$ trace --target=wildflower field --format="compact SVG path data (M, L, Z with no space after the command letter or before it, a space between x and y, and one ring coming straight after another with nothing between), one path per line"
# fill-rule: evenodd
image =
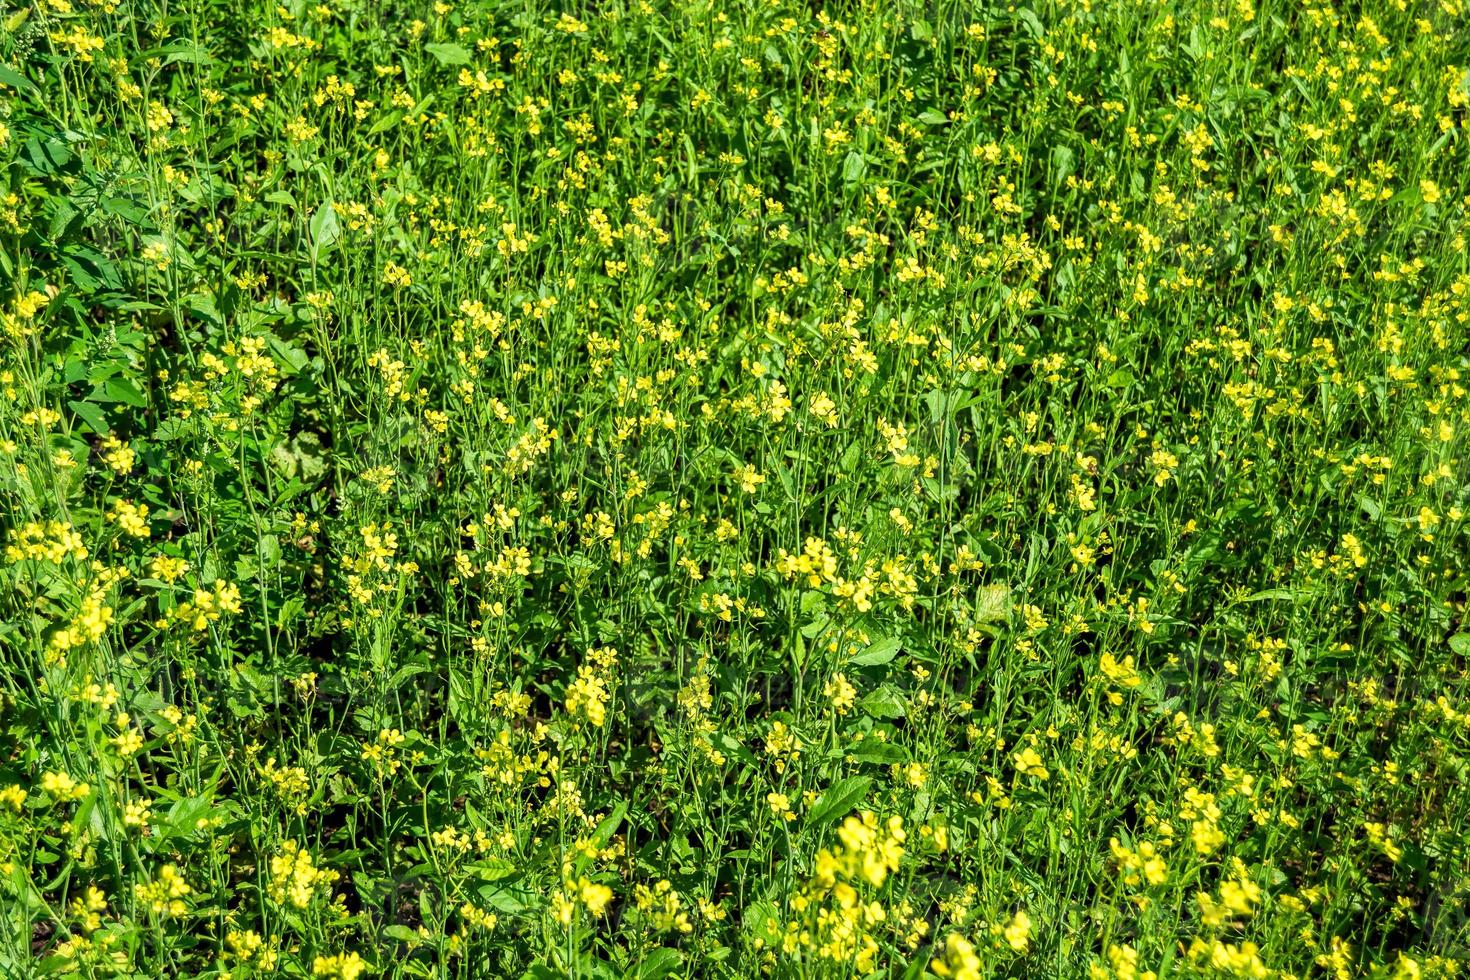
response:
M0 0L0 977L431 978L1414 978L1470 977L1470 249L1470 11L1462 0L843 0Z

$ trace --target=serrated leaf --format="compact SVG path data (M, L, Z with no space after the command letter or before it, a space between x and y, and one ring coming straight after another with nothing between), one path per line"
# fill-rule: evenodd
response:
M824 826L852 812L865 797L873 782L872 778L867 776L853 776L839 781L828 788L807 814L806 825L810 827Z
M865 713L874 718L882 720L889 720L903 717L907 710L907 704L900 692L891 685L884 684L862 699L859 704Z
M667 947L661 947L651 952L643 961L638 968L636 976L639 980L661 980L679 968L682 962L682 958L678 951Z
M775 905L768 901L757 901L745 907L741 915L744 934L751 939L759 939L768 945L780 939L781 931L779 915Z

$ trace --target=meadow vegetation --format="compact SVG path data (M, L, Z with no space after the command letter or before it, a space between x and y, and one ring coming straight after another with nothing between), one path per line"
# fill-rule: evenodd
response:
M1470 14L1462 0L973 0L175 0L0 0L0 973L7 977L769 977L1434 978L1470 975L1470 626L1466 626L1470 387Z

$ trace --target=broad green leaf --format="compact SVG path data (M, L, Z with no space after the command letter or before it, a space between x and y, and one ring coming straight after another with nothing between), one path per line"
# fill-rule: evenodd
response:
M331 202L324 202L315 212L309 222L310 242L310 252L313 263L319 262L321 258L339 240L341 232L335 209Z
M473 60L470 51L461 45L447 42L425 44L425 49L442 65L468 65Z
M875 666L889 663L894 659L902 647L901 641L895 638L886 638L874 642L863 651L851 659L849 663L856 666Z
M637 980L661 980L679 968L682 962L681 954L676 950L666 947L660 947L648 954L638 966L636 974Z
M906 701L898 690L889 684L884 684L870 693L859 702L859 706L871 717L882 720L890 720L903 717L907 711Z
M805 824L810 827L822 827L850 814L862 802L873 783L873 778L866 776L856 776L843 779L826 789L807 814Z
M26 77L11 69L0 64L0 85L11 87L26 95L42 95L41 90ZM23 21L25 15L29 13L29 8L25 8L18 14L9 18L12 22L19 18Z

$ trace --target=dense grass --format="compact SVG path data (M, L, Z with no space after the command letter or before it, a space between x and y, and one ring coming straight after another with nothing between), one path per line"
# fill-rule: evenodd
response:
M10 0L0 7L0 972L6 976L653 977L1450 977L1470 971L1470 626L1466 626L1470 318L1467 10L1462 3L838 2L415 3L392 0Z

